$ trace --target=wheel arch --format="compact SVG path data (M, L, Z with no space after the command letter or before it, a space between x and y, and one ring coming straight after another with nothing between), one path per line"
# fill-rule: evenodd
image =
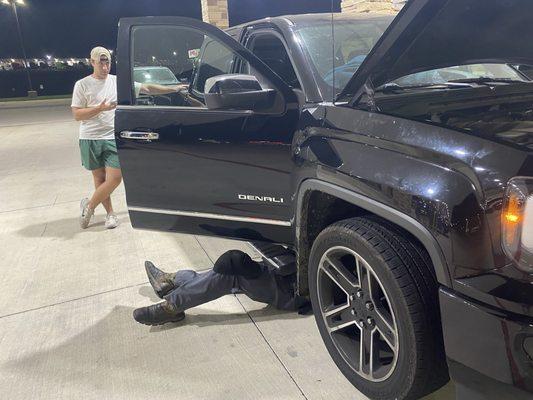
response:
M385 205L365 196L334 184L316 179L307 179L301 183L298 193L296 207L296 220L295 227L298 268L298 287L301 295L307 295L309 290L307 279L309 255L312 243L307 234L308 230L310 205L313 193L321 193L332 199L339 199L353 206L353 211L357 214L350 217L367 214L372 214L380 217L394 224L408 232L418 240L428 253L432 262L435 275L439 284L451 287L451 279L443 252L433 235L419 222L413 218L389 206Z

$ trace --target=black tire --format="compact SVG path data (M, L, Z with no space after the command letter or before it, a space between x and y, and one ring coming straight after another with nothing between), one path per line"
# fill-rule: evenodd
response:
M327 349L339 369L356 388L373 400L413 400L422 397L444 385L449 380L443 345L438 298L438 287L427 253L409 234L389 223L376 217L357 217L332 224L321 232L313 243L309 265L309 285L313 310L318 327ZM346 300L350 315L345 310L336 314L336 310L345 308L343 301L351 280L362 287L355 289L357 296L347 295ZM370 311L360 307L361 301L375 312L389 323L380 325L371 318ZM361 342L371 343L368 347L360 347L353 355L350 350L353 343L359 346ZM389 334L380 334L388 329L377 330L378 326L393 327ZM355 327L350 325L349 316L356 321ZM353 269L350 257L357 261ZM344 271L345 275L339 275L336 271ZM335 282L343 283L344 290ZM353 278L346 272L353 271ZM366 335L373 337L369 342ZM362 352L364 360L359 358Z

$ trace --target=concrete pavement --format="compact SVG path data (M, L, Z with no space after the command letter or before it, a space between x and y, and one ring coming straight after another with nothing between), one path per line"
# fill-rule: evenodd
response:
M189 311L184 323L152 328L137 324L131 317L133 309L157 301L144 275L143 262L148 259L168 270L181 268L208 269L220 254L231 248L240 248L258 257L246 243L204 237L133 230L128 219L123 185L114 193L113 200L122 223L116 230L105 230L103 226L104 209L97 209L96 218L89 229L80 231L77 220L79 200L91 192L91 176L80 166L77 142L77 123L71 120L67 101L54 101L34 105L21 103L16 107L0 107L0 246L2 278L0 282L0 399L241 399L364 399L339 372L325 350L312 317L280 312L242 296L227 296ZM452 386L448 386L425 400L452 400Z

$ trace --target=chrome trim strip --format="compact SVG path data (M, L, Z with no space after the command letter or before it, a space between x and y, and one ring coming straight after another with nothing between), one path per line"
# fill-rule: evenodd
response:
M291 221L285 221L249 217L244 217L225 215L216 214L185 211L162 209L139 207L128 207L128 211L134 211L150 213L173 215L191 217L223 220L232 221L247 222L272 225L285 226L291 227Z

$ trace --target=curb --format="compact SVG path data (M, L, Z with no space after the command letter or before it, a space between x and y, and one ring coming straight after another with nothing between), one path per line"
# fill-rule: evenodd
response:
M58 99L36 100L14 101L0 102L0 110L5 109L12 109L35 108L43 107L64 106L62 105L69 106L71 103L71 98L64 98L62 99Z

